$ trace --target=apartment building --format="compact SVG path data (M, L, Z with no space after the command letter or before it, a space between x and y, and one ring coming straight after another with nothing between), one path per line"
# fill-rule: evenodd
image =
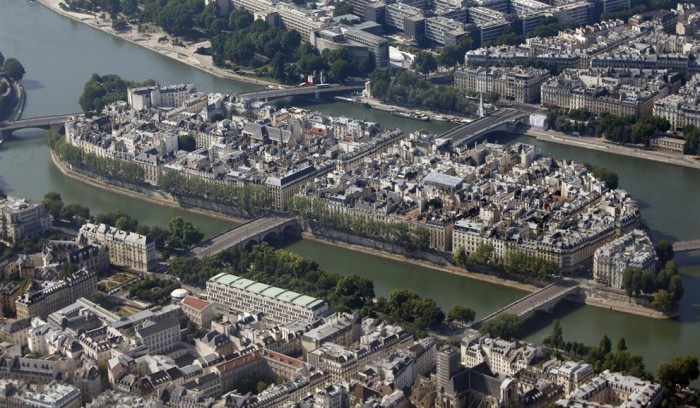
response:
M50 229L50 215L42 203L36 203L30 202L24 199L9 197L4 198L0 198L0 239L12 243L17 243L27 239L36 239L45 233Z
M67 306L74 302L81 297L89 298L97 289L97 280L95 272L85 269L81 269L63 280L58 282L47 282L40 290L30 291L19 297L16 301L17 318L38 317L45 319L51 313Z
M178 319L171 317L163 320L155 321L148 319L139 325L135 330L135 337L141 341L143 345L147 347L151 354L153 355L166 353L174 349L180 340L180 327Z
M115 265L124 266L142 272L146 272L154 266L156 260L155 245L153 241L148 241L146 236L130 232L123 231L116 228L103 224L97 225L90 223L86 223L80 229L79 234L87 239L89 243L106 246L109 252L110 262Z
M281 177L277 176L268 176L264 183L271 193L272 207L277 210L285 210L287 201L293 196L297 194L305 181L310 179L317 173L314 166L309 166L287 174Z
M214 304L205 300L190 296L186 296L180 304L183 312L189 319L200 327L208 327L212 320L214 313Z
M81 390L71 385L56 383L42 387L35 387L27 388L23 383L18 381L0 380L0 406L8 407L49 408L78 408L82 406Z
M263 312L267 321L277 324L281 324L296 320L311 321L315 320L326 315L329 309L325 301L244 278L231 274L221 273L207 281L207 289L208 299L222 309L240 312Z
M135 110L143 110L152 107L165 107L176 108L181 106L189 98L190 94L194 92L194 88L193 84L179 84L175 85L161 86L159 85L127 89L127 103Z
M522 103L534 103L539 101L541 84L550 77L549 70L518 66L512 68L484 67L466 68L458 69L454 74L454 83L456 88L466 92L485 93L498 93L501 98Z
M652 114L654 102L670 94L671 90L681 79L677 73L664 70L612 68L592 68L578 70L568 69L559 76L543 82L541 86L541 103L545 106L557 106L569 109L576 109L585 108L595 113L608 113L618 116L638 116Z
M700 102L697 97L700 86L700 75L696 74L680 89L678 94L669 95L662 99L655 101L653 108L653 114L668 120L672 129L677 130L682 129L688 125L693 125L700 128Z
M634 230L629 233L597 249L594 254L593 262L593 276L595 281L606 286L621 289L623 288L623 272L629 267L639 268L644 272L649 272L654 278L656 271L656 259L654 247L647 233L642 230Z

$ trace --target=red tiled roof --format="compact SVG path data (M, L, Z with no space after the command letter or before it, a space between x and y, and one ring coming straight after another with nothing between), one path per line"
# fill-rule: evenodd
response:
M183 299L182 303L183 303L201 312L203 310L211 304L210 302L191 296L187 296Z

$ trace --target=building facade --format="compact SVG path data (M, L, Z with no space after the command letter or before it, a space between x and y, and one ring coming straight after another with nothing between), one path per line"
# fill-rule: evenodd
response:
M116 228L103 224L96 225L91 223L86 223L81 228L79 233L86 238L89 243L106 246L109 252L110 262L115 265L124 266L141 272L145 272L149 270L155 265L156 257L155 246L154 242L148 241L146 236L130 232L123 231Z
M97 280L95 272L85 269L81 269L69 277L63 280L41 289L37 291L26 293L16 300L16 310L18 318L37 317L44 319L51 313L67 306L74 302L79 298L83 297L88 298L97 290Z
M482 93L486 94L495 93L504 99L524 103L534 103L539 101L541 85L550 75L548 70L517 66L512 68L485 67L465 68L454 71L454 86L465 92Z
M231 274L221 273L207 281L207 291L208 299L224 309L241 312L254 312L259 311L264 313L265 319L273 323L280 324L296 320L311 321L315 320L326 315L329 309L325 301L290 291L257 282Z
M50 215L42 203L32 203L24 199L20 199L9 197L4 198L0 198L0 239L13 243L17 243L27 239L36 239L45 233L50 229Z

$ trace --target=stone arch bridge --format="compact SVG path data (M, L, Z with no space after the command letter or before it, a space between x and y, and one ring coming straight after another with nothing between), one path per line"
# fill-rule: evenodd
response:
M255 219L220 233L210 238L197 247L192 250L193 254L198 257L211 256L219 253L234 246L240 249L246 249L265 241L282 239L287 236L298 235L303 230L299 221L296 217L272 216Z
M66 120L80 114L66 114L62 115L58 115L38 117L13 121L0 122L0 138L10 137L13 131L27 128L54 129L60 131L64 129Z

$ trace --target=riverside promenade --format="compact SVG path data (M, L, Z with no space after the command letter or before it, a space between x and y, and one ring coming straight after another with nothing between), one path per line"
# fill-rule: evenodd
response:
M278 85L278 83L248 76L237 74L231 71L214 66L211 56L196 54L197 48L208 45L208 41L182 46L175 46L169 42L159 42L160 37L174 38L155 26L151 25L152 31L148 33L137 33L135 27L131 26L129 31L118 31L111 28L111 20L101 19L95 15L64 10L59 5L62 0L37 0L41 4L59 14L91 27L145 48L220 78L228 79L260 85Z
M580 137L568 135L564 133L555 131L530 128L523 133L532 136L538 140L588 149L614 154L642 159L655 161L668 164L700 169L700 159L697 159L692 156L682 155L661 151L645 150L641 148L625 146L608 142L602 139L584 136Z

